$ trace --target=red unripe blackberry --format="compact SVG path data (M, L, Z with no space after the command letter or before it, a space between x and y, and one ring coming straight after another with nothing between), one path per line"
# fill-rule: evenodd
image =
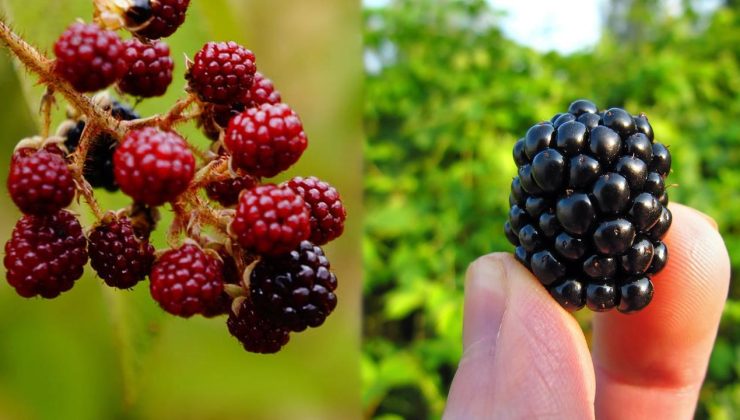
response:
M303 199L289 188L268 184L243 191L239 198L234 218L229 227L230 234L245 248L258 254L265 255L279 255L289 252L310 236L310 213Z
M256 353L269 354L278 352L289 340L289 331L277 325L270 319L262 316L255 308L250 299L243 299L238 308L237 313L230 312L227 322L227 326L230 333L241 342L245 350L249 352Z
M125 55L128 64L128 70L118 84L121 91L128 94L145 98L154 97L163 95L172 81L172 76L174 64L170 54L170 50L166 43L158 41L146 44L135 38L124 41Z
M154 260L154 249L147 239L137 237L131 222L127 217L114 215L109 212L98 225L93 228L89 234L89 253L91 266L108 286L124 289L131 288L148 275Z
M74 215L63 210L51 215L43 216L24 216L17 222L10 238L5 245L4 264L8 283L15 288L17 293L24 297L41 296L45 298L52 298L72 288L75 281L81 277L88 258L87 243L80 224Z
M232 118L225 133L224 144L226 148L232 155L232 165L254 175L264 177L272 177L292 166L300 157L307 146L308 141L303 129L303 125L297 114L288 106L284 104L265 104L257 108L251 108Z
M303 198L311 213L311 235L309 240L315 244L323 245L343 234L346 211L337 190L329 184L315 177L295 177L287 183L288 187L297 193Z
M515 257L530 269L556 300L566 309L576 310L586 306L595 311L606 311L614 308L626 313L641 310L651 301L653 293L651 277L665 266L668 254L666 246L661 240L670 226L673 217L666 206L665 178L670 171L671 158L667 148L655 140L652 128L644 115L634 117L622 109L613 108L601 113L591 101L581 100L572 103L568 112L556 115L550 121L534 125L514 146L513 155L519 173L511 185L509 218L504 227L505 236L516 247Z
M205 312L216 304L223 290L224 281L222 261L217 256L210 252L206 252L197 245L188 243L176 249L168 250L157 259L150 273L150 291L152 296L166 312L179 316L186 317Z
M273 82L268 78L264 76L261 72L257 71L255 74L253 83L251 87L244 96L244 97L241 101L244 109L258 107L264 104L277 104L281 102L281 96L279 91L275 89Z
M276 323L292 331L302 331L309 327L319 327L336 306L337 298L334 292L337 286L336 276L330 270L330 264L322 249L308 241L303 241L296 249L284 255L262 258L255 266L250 276L250 293L256 307Z
M185 19L190 0L150 0L151 8L151 19L142 27L136 30L135 34L139 36L151 39L157 39L170 36L182 25Z
M256 70L254 54L249 50L234 42L209 42L196 54L191 65L186 74L190 90L197 94L200 99L204 102L226 105L238 102L249 90L253 83L254 75Z
M62 156L43 149L29 154L27 150L21 150L14 155L7 182L8 190L13 201L24 214L43 215L53 214L72 203L75 193L75 185L71 172Z
M161 131L151 126L146 128L130 131L123 140L114 154L114 171L116 180L122 191L137 201L152 206L156 206L172 200L186 190L194 175L195 167L195 160L185 141L176 133L171 131Z
M258 185L258 179L249 175L245 175L243 176L239 176L209 183L205 188L208 197L212 200L216 201L224 207L230 207L236 205L241 191L250 189Z
M93 92L104 88L116 82L126 73L127 63L124 57L123 43L115 32L105 30L94 24L75 23L70 25L55 43L54 48L56 59L54 66L54 71L69 82L75 89L81 92Z

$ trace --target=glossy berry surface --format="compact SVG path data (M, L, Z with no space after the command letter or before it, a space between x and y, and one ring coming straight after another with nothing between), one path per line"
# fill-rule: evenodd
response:
M222 261L216 256L208 253L196 245L188 243L178 248L168 250L157 259L152 268L150 275L150 291L152 296L164 310L172 314L184 317L188 317L206 312L211 307L215 306L223 291L224 283Z
M5 247L4 265L6 269L6 277L8 282L20 296L27 297L40 296L46 298L53 298L73 287L75 281L81 277L88 258L87 242L80 224L74 215L63 210L47 216L24 216L17 223Z
M131 222L128 218L123 216L119 217L109 214L99 224L92 229L88 236L89 240L89 253L91 266L102 280L109 286L124 289L131 288L148 275L154 260L154 249L146 238L140 238L136 235Z
M155 97L163 95L172 82L174 63L170 55L170 50L166 43L159 41L154 41L150 43L144 43L135 38L124 41L124 54L128 64L128 70L118 84L121 91L134 96L145 98Z
M43 149L32 153L23 152L13 157L7 182L8 190L13 201L24 214L47 215L52 214L71 204L75 194L75 187L72 174L62 156Z
M145 38L156 39L172 35L183 23L185 19L190 0L150 0L150 4L151 10L147 10L146 15L151 17L145 25L136 31L137 35Z
M254 306L251 300L245 299L238 305L237 314L231 310L226 324L231 335L240 341L246 351L254 353L269 354L278 352L289 340L289 331L278 325L269 318L262 315Z
M227 150L231 153L233 166L255 176L272 177L292 166L300 158L307 146L308 141L303 129L303 125L297 114L285 104L265 104L257 108L252 108L232 118L225 133L224 144Z
M601 113L591 101L579 100L572 103L568 112L556 115L551 121L533 125L523 138L515 143L512 154L519 171L511 186L509 218L504 226L504 234L515 249L515 257L530 269L555 299L568 310L577 310L585 306L594 311L606 311L614 308L626 313L637 311L648 305L653 295L652 276L662 270L667 261L668 251L662 240L673 219L667 207L666 178L670 172L671 160L669 149L657 141L645 114L636 117L621 108L613 108Z
M170 131L162 131L152 127L130 131L118 147L114 155L115 178L122 191L137 201L152 206L160 205L172 200L187 189L189 182L193 178L195 169L195 159L184 140L177 133Z
M56 59L54 66L54 71L70 83L78 92L92 92L103 89L119 80L127 71L127 63L125 59L123 42L115 32L106 30L94 24L74 23L67 28L55 43L54 48Z
M230 207L237 204L240 193L244 190L250 189L258 185L258 179L248 175L243 175L218 181L214 181L208 184L205 188L208 197L225 207Z
M344 222L346 218L346 211L337 190L329 184L315 177L296 177L287 182L287 186L302 197L310 211L311 234L309 240L317 245L323 245L340 236L344 230Z
M225 105L239 102L249 91L252 86L256 70L254 54L249 50L234 42L208 42L194 56L193 62L186 75L191 90L196 93L203 102Z
M295 249L302 241L308 239L311 233L310 220L310 212L303 198L289 188L267 184L243 191L240 196L235 215L229 229L234 238L245 248L258 254L271 255L278 255L288 253Z
M334 292L337 286L337 279L330 269L330 264L321 248L307 241L303 241L297 248L287 254L263 259L257 263L250 277L250 291L256 307L265 313L276 323L292 331L302 331L309 327L317 327L323 324L326 318L336 308L337 298Z
M243 97L241 101L245 109L248 108L258 107L264 104L277 104L281 102L281 94L275 87L272 81L257 70L254 76L253 84Z

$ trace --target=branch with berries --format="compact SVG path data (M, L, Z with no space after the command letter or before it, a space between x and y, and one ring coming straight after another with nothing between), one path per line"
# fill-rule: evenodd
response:
M72 288L88 263L108 287L130 289L148 277L151 295L166 312L183 317L228 315L227 328L250 352L275 353L288 342L289 333L320 326L335 308L337 280L321 247L343 233L346 212L336 188L314 177L297 177L280 184L264 182L296 164L309 143L300 118L283 100L271 81L257 71L253 52L234 42L208 42L187 63L185 96L163 113L144 118L106 89L114 85L119 97L126 95L139 100L163 95L172 82L174 63L165 40L184 23L189 0L95 0L94 23L75 22L54 43L54 59L45 57L0 20L0 40L47 88L41 104L41 135L20 141L13 154L7 188L14 203L23 213L6 245L4 261L8 283L23 297L53 298ZM169 248L156 251L148 240L159 222L159 208L168 206L176 216L166 232ZM199 150L177 132L177 125L194 122L212 142L209 150ZM132 204L122 209L102 209L94 194L100 188L128 195ZM76 215L66 209L77 198L89 206L96 220L92 227L83 228ZM59 96L65 99L69 107L66 120L51 134L51 110ZM132 35L122 40L118 30Z

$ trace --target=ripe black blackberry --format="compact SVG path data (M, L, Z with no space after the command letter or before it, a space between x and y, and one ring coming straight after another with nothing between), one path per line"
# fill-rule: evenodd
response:
M292 331L299 332L309 327L319 327L336 306L337 300L334 290L338 287L336 277L330 270L330 264L321 248L308 241L303 241L297 248L288 254L272 257L265 257L256 264L250 276L250 286L251 296L257 309L263 313L278 325Z
M117 191L119 187L115 180L113 169L113 155L118 144L115 138L104 132L92 141L83 170L83 175L93 188L104 188L109 191ZM85 126L85 120L80 120L69 126L61 134L65 139L64 143L69 153L73 153L78 145ZM141 117L129 106L115 100L103 99L103 105L109 107L112 116L119 120L133 120Z
M277 325L271 320L261 315L254 306L251 300L247 299L242 299L235 312L231 310L227 321L227 326L230 333L241 342L245 350L249 352L256 353L269 354L278 352L289 340L289 331Z
M556 115L552 120L531 126L525 137L516 142L512 153L519 171L511 186L509 219L504 226L505 237L516 247L515 257L531 270L557 301L568 310L577 310L585 305L595 311L606 311L616 307L619 311L627 313L640 310L650 302L653 292L651 277L665 266L668 254L666 246L661 240L670 226L672 217L666 205L665 180L670 171L671 157L667 148L654 140L654 133L645 115L634 116L619 108L613 108L601 113L591 101L577 100L570 105L568 112Z

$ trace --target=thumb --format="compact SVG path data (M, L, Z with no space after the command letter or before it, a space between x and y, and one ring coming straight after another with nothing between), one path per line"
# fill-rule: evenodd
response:
M448 419L491 418L534 418L551 417L581 419L594 417L593 407L595 383L591 360L585 339L576 321L552 299L531 273L509 254L497 253L481 257L470 266L466 279L463 341L464 353L451 387L444 418Z

